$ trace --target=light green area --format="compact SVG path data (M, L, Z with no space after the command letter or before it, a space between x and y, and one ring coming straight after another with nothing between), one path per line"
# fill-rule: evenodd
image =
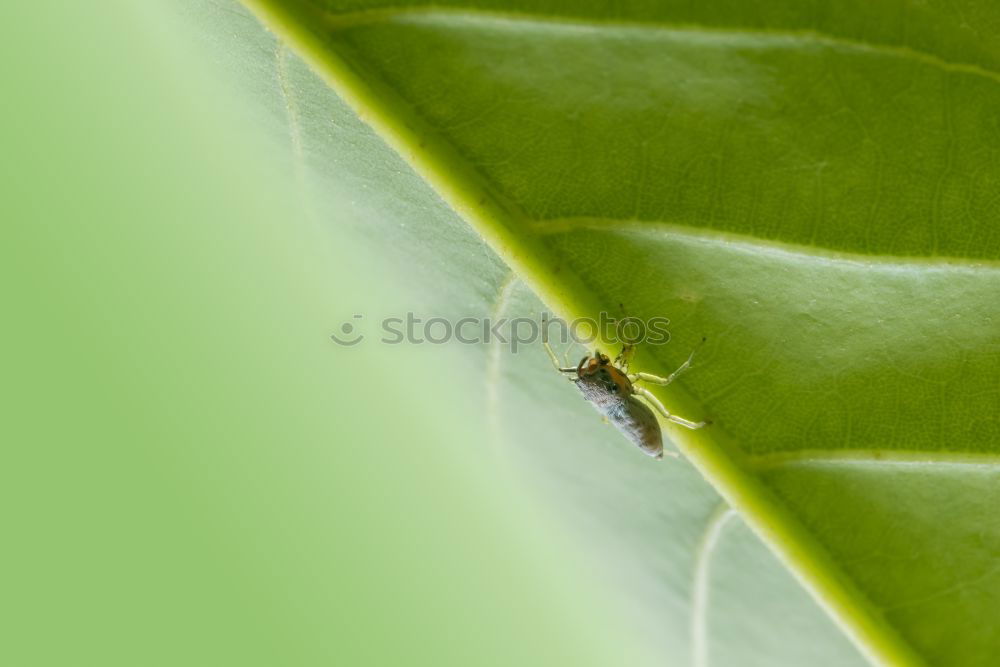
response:
M0 442L0 598L0 664L13 666L558 665L657 664L640 636L622 622L618 599L578 556L561 527L536 512L506 481L482 433L479 373L447 348L334 347L327 336L352 314L413 308L419 290L379 267L383 256L346 229L364 226L364 205L352 206L346 189L330 194L340 207L321 224L303 209L284 120L282 104L261 110L262 95L227 89L230 62L215 45L194 39L207 25L177 21L178 4L113 2L2 4L4 96L0 134L2 316ZM277 93L272 43L265 73L246 57L239 77ZM264 37L256 23L234 6L219 13ZM368 162L373 170L395 163L388 151ZM418 179L399 175L399 189L411 192Z
M564 316L625 309L631 316L670 316L674 343L641 349L638 364L650 372L670 372L705 335L696 370L659 395L679 415L712 418L713 426L697 433L669 432L686 456L870 658L889 664L991 664L1000 641L994 564L999 536L990 503L984 499L1000 447L1000 236L997 235L998 11L989 2L917 7L890 1L826 10L825 4L771 3L496 4L342 12L339 3L249 1L545 304ZM498 405L524 398L513 416L495 418L522 452L549 462L532 466L556 477L563 497L608 507L620 523L623 542L608 547L608 532L591 529L592 547L635 577L630 590L649 590L653 581L671 581L663 565L685 562L662 554L662 532L668 532L678 553L696 554L701 529L714 510L704 487L664 483L684 474L665 467L655 473L614 466L616 449L596 449L597 436L545 436L530 414L559 412L548 403L551 392L522 372L520 356L510 382L492 391ZM452 214L428 203L408 218L407 251L433 255L454 276L475 276L474 289L503 273L471 240L456 249ZM688 589L676 586L647 605L676 627L691 627ZM752 619L741 633L720 631L717 640L734 642L706 656L740 656L740 643L769 651ZM358 206L384 197L419 198L383 187L379 171L360 161L369 194L357 190ZM315 92L299 89L295 104L308 123L333 113ZM291 143L316 151L303 164L320 164L331 153L301 138ZM568 421L593 434L585 404ZM773 659L794 662L803 658L793 647ZM651 515L617 513L637 502ZM787 636L789 643L813 639L808 631Z

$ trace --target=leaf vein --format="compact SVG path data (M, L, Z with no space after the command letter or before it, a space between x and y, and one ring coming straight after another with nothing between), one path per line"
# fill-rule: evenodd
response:
M740 42L750 47L779 48L813 46L873 54L910 61L945 71L977 76L1000 84L1000 72L975 63L955 62L929 52L907 46L868 41L824 32L812 29L775 29L633 20L600 20L591 18L535 13L426 5L389 7L345 12L324 12L328 27L337 30L395 22L431 22L443 20L455 22L483 22L519 24L530 23L586 31L607 30L667 32L680 36L699 35L718 42Z

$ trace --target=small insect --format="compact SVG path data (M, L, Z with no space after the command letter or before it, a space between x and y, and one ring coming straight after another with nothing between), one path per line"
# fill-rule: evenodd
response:
M667 378L645 373L628 373L629 358L634 350L633 346L625 345L614 361L596 349L593 356L585 356L576 367L563 367L546 341L544 346L556 370L567 375L569 380L575 383L585 398L590 403L627 438L635 444L646 454L658 460L663 458L664 452L660 426L650 406L668 420L691 429L700 429L710 422L693 422L668 412L659 400L645 388L635 385L641 381L666 386L690 366L694 353L676 370ZM668 451L668 455L676 457L677 453Z

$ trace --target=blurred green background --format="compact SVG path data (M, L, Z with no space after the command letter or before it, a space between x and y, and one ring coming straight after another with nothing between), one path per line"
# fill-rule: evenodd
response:
M615 597L576 554L560 526L538 512L491 454L474 372L447 348L336 347L327 337L353 312L406 312L409 295L381 270L380 255L313 222L298 195L289 149L258 137L248 100L220 81L223 74L166 4L106 0L100 3L4 2L2 137L3 301L3 628L0 665L565 665L654 664L643 635L624 625Z

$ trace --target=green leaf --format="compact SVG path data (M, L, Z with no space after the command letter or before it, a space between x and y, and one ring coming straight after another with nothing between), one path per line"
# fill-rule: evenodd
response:
M505 2L413 4L292 0L243 0L288 47L277 47L275 90L282 91L293 146L321 217L341 207L392 258L416 269L406 279L442 288L429 300L444 316L470 310L524 315L544 306L566 318L619 312L671 318L672 345L642 347L635 362L644 371L669 374L705 336L693 370L657 394L674 413L714 423L698 432L669 427L666 432L715 492L679 463L654 464L628 449L548 367L541 353L486 356L487 412L511 455L533 470L564 517L590 537L591 556L615 564L624 594L639 596L637 620L669 638L671 655L690 655L696 663L801 664L806 660L839 664L858 659L794 592L776 563L787 568L866 658L885 664L992 664L1000 639L991 620L1000 614L1000 523L996 519L1000 440L1000 228L996 223L1000 174L1000 10L989 3L858 3L834 13L821 3L611 3ZM403 167L357 125L323 86L325 82L412 170ZM763 557L714 492L777 557ZM509 275L461 225L466 223L510 269ZM300 69L288 49L304 58L316 76Z

